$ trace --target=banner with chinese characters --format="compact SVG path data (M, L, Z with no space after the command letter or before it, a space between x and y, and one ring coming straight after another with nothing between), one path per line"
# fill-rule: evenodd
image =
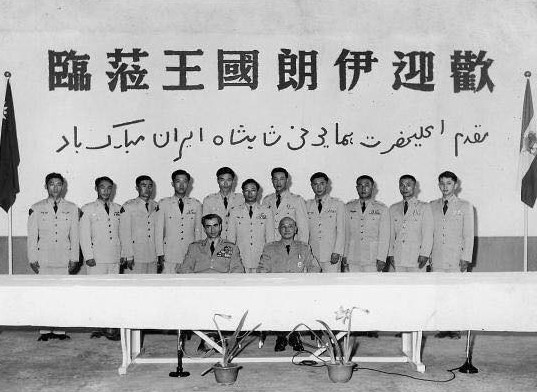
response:
M291 191L312 199L309 178L313 172L326 171L332 182L332 195L346 201L356 198L355 183L357 175L370 174L377 182L376 198L388 205L399 200L398 179L402 174L412 174L419 180L419 198L426 201L440 197L436 177L444 170L452 170L462 179L460 197L473 203L477 210L478 236L510 236L522 234L522 207L516 180L525 71L533 72L537 81L537 47L531 43L537 38L537 9L528 2L478 1L388 1L376 4L369 1L210 1L148 2L133 0L128 5L118 2L87 4L81 0L39 4L25 0L6 7L0 18L3 37L0 41L0 70L10 71L19 137L21 191L14 206L16 235L25 235L26 210L34 202L45 197L44 176L51 171L63 173L69 183L66 198L81 206L95 198L93 180L107 174L117 183L115 201L121 203L136 196L134 179L144 173L156 180L156 199L171 195L170 172L181 167L193 176L191 196L201 199L217 189L215 173L220 166L231 166L238 174L237 192L242 181L252 176L262 184L264 196L272 191L269 171L278 165L288 169L292 179Z

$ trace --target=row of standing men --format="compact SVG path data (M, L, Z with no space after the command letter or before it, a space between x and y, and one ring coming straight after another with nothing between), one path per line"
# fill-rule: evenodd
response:
M315 198L307 201L288 191L289 173L281 167L272 170L271 177L275 192L266 196L260 204L258 199L259 185L253 178L242 182L242 194L232 192L236 175L232 169L223 166L216 173L219 192L207 196L202 202L187 196L191 177L185 170L175 170L171 176L174 194L157 202L152 199L153 181L149 176L139 176L136 180L137 197L121 206L111 201L114 184L108 176L95 179L97 200L83 206L80 212L76 205L62 198L64 179L59 173L49 173L44 182L49 196L31 207L28 220L28 260L34 272L42 274L66 274L66 268L72 273L78 269L80 247L89 274L103 274L118 273L121 267L128 273L230 272L218 267L219 259L225 263L230 257L229 249L237 248L246 273L258 271L260 260L269 260L275 252L288 261L287 266L294 265L291 259L301 258L301 252L290 251L282 241L280 222L285 217L291 217L296 227L293 243L298 250L308 243L323 272L370 271L425 271L427 266L435 271L466 271L472 260L474 233L474 212L471 204L457 197L458 177L452 172L442 172L438 179L442 197L429 203L418 200L415 195L417 180L411 175L400 176L399 187L403 200L389 207L373 198L375 182L369 175L357 177L356 187L359 198L346 203L329 195L329 177L321 171L312 175L310 181ZM215 214L221 218L220 232L215 241L208 241L209 233L202 223L202 215ZM191 262L183 266L184 261L204 257L211 261L202 268ZM281 267L277 272L295 272Z

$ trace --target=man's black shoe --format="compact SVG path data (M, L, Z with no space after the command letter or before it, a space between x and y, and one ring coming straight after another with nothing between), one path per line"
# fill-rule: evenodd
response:
M64 340L69 340L70 338L70 336L66 334L53 334L55 339Z
M275 343L274 351L279 352L281 351L285 351L285 349L287 345L287 339L285 338L286 337L278 336L276 340L276 345Z
M366 336L372 338L377 338L379 337L378 332L374 331L370 331L365 333Z
M452 339L460 339L461 337L461 335L459 331L452 331L448 332L449 335L448 336Z
M45 334L40 334L39 338L36 340L41 341L45 341L45 342L49 340L54 338L54 335L51 333L47 333Z
M289 343L293 348L294 351L304 351L304 348L302 343L298 334L297 334L294 333L289 336Z
M91 333L90 338L90 339L94 339L102 337L104 335L102 331L95 331Z
M445 338L450 336L450 332L448 331L441 331L434 335L435 337L436 338Z

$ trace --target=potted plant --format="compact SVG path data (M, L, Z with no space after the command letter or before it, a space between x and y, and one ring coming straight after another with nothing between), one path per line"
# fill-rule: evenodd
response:
M353 370L356 365L351 359L353 349L353 345L351 341L351 332L352 314L355 309L362 311L369 314L369 310L356 307L345 309L341 306L335 313L335 320L341 320L346 326L346 332L343 338L343 344L341 345L334 332L326 322L322 320L315 320L323 326L322 336L303 323L298 324L293 330L292 333L298 328L302 326L308 329L313 335L318 342L321 348L325 348L328 353L330 358L330 362L326 364L328 370L328 374L331 381L336 383L341 382L348 382L352 376Z
M217 329L221 344L222 352L222 356L220 362L216 363L209 369L202 373L202 376L210 371L214 372L216 381L221 384L230 385L236 381L240 367L236 364L231 362L246 346L248 342L243 344L246 340L261 324L256 325L254 328L241 335L240 334L248 312L247 310L243 315L237 327L231 336L227 338L224 337L216 319L217 317L221 317L225 319L231 319L231 315L221 314L214 314L213 321Z

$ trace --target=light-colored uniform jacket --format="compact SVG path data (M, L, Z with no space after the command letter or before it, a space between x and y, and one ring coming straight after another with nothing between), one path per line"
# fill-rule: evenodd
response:
M229 224L228 236L228 240L237 244L239 247L245 268L257 268L259 263L263 248L266 243L274 241L274 220L270 209L257 203L252 205L252 219L249 215L249 210L250 206L246 204L236 207L231 213Z
M189 245L187 253L184 261L179 268L179 273L244 273L244 268L241 259L240 252L238 246L231 242L221 238L216 241L214 253L211 255L210 248L211 240L207 238L196 242Z
M344 204L341 200L326 195L321 199L322 207L321 212L318 211L318 203L317 199L311 199L306 202L309 230L309 243L315 256L320 263L330 263L332 253L336 253L342 256L344 252L345 238L345 208Z
M406 214L403 214L404 202L402 201L394 204L389 208L391 229L390 244L388 256L393 256L396 270L398 266L403 267L418 267L418 256L430 257L432 247L434 226L432 213L429 204L418 200L415 197L408 200L408 210Z
M444 216L443 209L444 204L442 198L435 200L430 203L434 220L434 235L432 251L432 258L433 270L437 269L460 271L459 266L460 259L470 262L472 262L474 239L474 216L473 207L470 203L453 195L448 201L448 208Z
M136 198L127 201L121 208L120 222L121 256L129 260L133 259L137 263L152 263L156 261L155 230L155 225L158 208L158 204L151 198L148 202L148 210L146 210L145 201L140 198Z
M267 207L272 211L272 215L274 219L275 239L280 239L281 237L278 228L280 220L286 217L290 217L295 220L298 231L296 238L303 242L308 243L309 237L309 232L307 214L306 205L304 200L301 196L290 193L287 189L281 195L281 201L278 209L276 206L276 202L277 198L276 193L268 194L263 200L262 206L263 205Z
M119 237L120 205L109 201L109 214L106 213L104 202L99 199L83 206L81 210L83 214L80 220L80 243L85 260L94 259L97 264L112 264L119 263L121 254L120 238Z
M244 203L244 198L242 194L238 193L231 193L227 196L228 200L228 208L224 208L224 196L219 192L206 196L203 200L203 216L209 214L218 214L222 219L222 227L221 238L228 239L228 230L230 217L233 210Z
M281 240L266 244L263 251L258 269L258 272L265 273L291 273L314 272L320 272L321 268L318 261L313 254L309 244L299 241L292 241L290 245L290 251L288 254L284 242Z
M346 239L345 254L352 273L352 265L356 265L364 267L368 266L376 268L376 261L380 260L385 262L388 254L390 235L390 218L387 206L382 203L375 200L367 200L365 203L365 210L362 214L360 199L356 199L346 203Z
M41 267L67 267L69 261L79 261L79 212L78 207L73 203L60 198L57 202L57 213L54 212L52 199L48 198L40 201L31 207L28 219L28 236L27 241L28 259L30 263L39 262Z
M169 268L165 267L165 272L171 273L175 273L175 266L171 266L172 263L181 264L183 261L189 246L192 242L202 239L202 234L203 230L201 221L202 213L201 203L196 198L186 197L183 198L183 213L180 212L179 205L179 199L176 195L159 200L159 210L157 214L156 229L156 241L157 255L160 256L164 255L166 264Z

